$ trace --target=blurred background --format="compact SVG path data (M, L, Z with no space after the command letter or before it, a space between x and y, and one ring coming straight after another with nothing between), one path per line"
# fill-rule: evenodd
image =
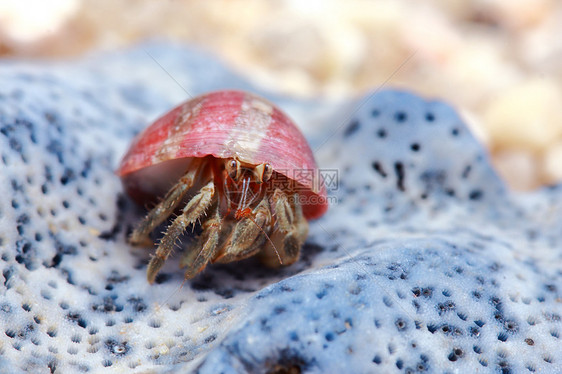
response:
M514 189L527 190L562 180L562 1L558 0L339 0L118 0L0 0L0 57L24 59L67 59L108 50L115 50L148 40L170 40L197 45L217 55L241 73L265 88L299 97L321 96L334 98L357 96L381 86L405 88L423 95L446 100L457 108L491 152L496 168Z

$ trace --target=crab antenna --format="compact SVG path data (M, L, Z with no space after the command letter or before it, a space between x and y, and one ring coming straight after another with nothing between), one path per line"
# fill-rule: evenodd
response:
M162 303L162 305L167 305L171 298L178 292L183 288L187 280L188 279L184 279L179 287L174 290Z
M261 230L264 234L266 238L272 246L278 258L280 264L283 265L283 262L279 253L277 249L272 241L267 234L268 233L265 233L263 229L260 228Z

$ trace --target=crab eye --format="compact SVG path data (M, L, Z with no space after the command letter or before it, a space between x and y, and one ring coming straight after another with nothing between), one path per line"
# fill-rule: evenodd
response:
M273 172L273 168L272 167L269 163L265 163L264 165L263 163L263 169L262 180L263 182L267 182L271 177Z
M236 160L232 159L226 162L225 168L230 178L234 179L232 180L237 180L238 174L239 174L240 166L239 162Z
M273 170L273 169L270 164L266 163L262 164L260 164L254 167L254 175L258 183L267 182L271 177Z

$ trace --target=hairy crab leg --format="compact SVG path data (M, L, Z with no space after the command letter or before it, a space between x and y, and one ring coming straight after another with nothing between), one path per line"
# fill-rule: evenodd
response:
M216 204L213 210L214 212L212 216L203 222L202 226L203 231L197 243L196 247L191 249L182 259L180 263L182 267L187 266L184 279L187 280L194 278L197 274L203 270L207 264L215 255L219 245L222 223L220 215L219 204Z
M307 220L305 219L302 207L299 201L299 197L296 192L293 196L293 203L292 205L295 218L295 226L297 230L297 237L298 235L300 246L304 243L308 235L309 229L309 225Z
M212 202L215 194L215 189L214 182L212 181L200 189L199 193L192 198L183 209L181 214L177 216L167 229L165 235L163 236L155 253L148 265L147 276L149 283L153 283L157 274L162 267L166 259L171 253L178 238L185 230L189 225L194 223L197 219L203 215Z
M267 227L271 224L271 213L267 199L263 199L254 210L250 213L253 217L246 217L241 219L234 228L229 238L213 260L213 262L226 263L246 258L256 253L267 239L266 236L269 230Z
M128 240L132 245L151 245L153 244L149 237L150 232L172 214L175 209L188 191L193 185L205 163L204 159L195 158L190 166L190 170L170 189L162 201L153 208L133 231Z
M192 241L185 249L179 264L181 268L187 267L192 265L199 253L201 248L205 245L205 241L203 239L203 231L197 240ZM215 255L224 247L226 242L228 242L235 224L232 220L220 219L221 226L218 239L217 246L217 250L215 251ZM206 221L202 222L202 226L205 225ZM214 261L213 260L214 257L209 260ZM208 219L213 219L213 216ZM219 211L220 213L220 207L218 207Z

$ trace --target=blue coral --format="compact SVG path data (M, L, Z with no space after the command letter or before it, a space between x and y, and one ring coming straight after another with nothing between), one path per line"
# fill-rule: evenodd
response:
M150 45L121 54L105 55L91 60L47 66L4 62L0 68L0 192L0 267L3 274L0 304L0 367L2 372L198 371L202 373L457 372L562 372L562 306L562 187L550 187L529 195L513 195L496 176L483 149L453 109L441 101L428 101L409 93L386 89L362 99L342 122L330 123L334 108L319 101L307 102L269 96L295 117L308 134L323 170L339 177L329 186L333 203L327 215L314 223L300 262L279 270L265 269L253 260L208 267L203 274L180 288L182 277L175 260L169 261L153 287L145 282L148 252L128 247L125 236L144 213L123 194L114 170L131 137L155 117L189 96L221 87L255 89L208 56L192 50L166 45ZM313 131L317 121L327 121L323 131Z

